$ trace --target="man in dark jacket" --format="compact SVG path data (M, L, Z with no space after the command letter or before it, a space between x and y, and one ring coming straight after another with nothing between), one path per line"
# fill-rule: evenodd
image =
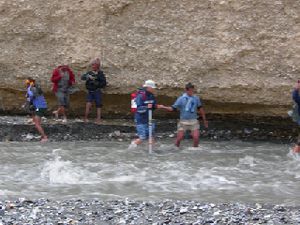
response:
M296 118L297 121L294 122L297 122L298 126L300 125L300 119L299 121L300 113L300 98L299 94L300 86L300 81L298 81L298 83L296 85L295 89L293 91L292 96L294 101L297 105L297 107L295 107L299 110L298 111L294 113L298 113L297 117ZM293 150L296 153L300 153L300 132L299 134L296 145L295 146Z
M129 148L133 148L140 144L145 140L149 139L149 109L153 110L158 109L162 107L161 105L157 105L156 99L154 95L154 90L156 89L156 85L154 81L150 80L147 80L143 86L143 88L139 90L137 96L135 100L137 106L137 110L135 114L135 118L136 128L138 136L138 138L132 142ZM155 124L153 124L152 127L152 132L154 135L155 129Z
M81 79L86 81L86 87L88 92L87 96L87 100L85 113L85 117L84 119L86 123L88 120L88 116L90 112L93 101L95 103L97 110L97 116L96 123L99 124L101 120L102 97L102 93L101 89L105 87L107 83L105 75L102 70L101 72L100 65L100 61L98 58L92 61L92 71L87 72L87 73L82 75Z

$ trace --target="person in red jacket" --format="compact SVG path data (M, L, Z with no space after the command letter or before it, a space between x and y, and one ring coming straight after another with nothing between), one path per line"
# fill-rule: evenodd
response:
M68 65L61 65L54 69L52 75L51 80L53 84L53 89L52 89L56 96L57 97L58 105L59 106L57 110L52 112L56 118L58 118L61 114L63 118L63 122L67 122L66 110L69 106L69 97L70 87L75 84L75 77L73 72Z

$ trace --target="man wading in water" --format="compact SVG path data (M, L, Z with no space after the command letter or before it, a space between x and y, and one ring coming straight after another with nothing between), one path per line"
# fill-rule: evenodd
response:
M188 83L185 88L186 92L178 98L172 107L166 107L161 107L169 111L173 111L180 110L180 120L178 123L178 130L176 142L176 146L179 147L181 142L184 138L185 131L189 130L192 132L193 142L193 147L198 147L199 143L199 124L197 111L201 115L205 127L208 128L208 121L206 120L206 116L200 98L194 94L194 84Z
M149 110L154 110L158 108L158 109L162 107L161 105L157 105L156 99L154 95L155 90L156 86L155 82L151 80L147 80L143 86L144 87L140 89L136 92L137 94L136 98L132 101L135 101L136 106L135 119L137 134L138 134L138 138L132 142L129 148L133 148L136 147L149 138ZM152 134L154 134L155 130L155 124L152 124ZM152 142L153 144L153 140L149 140Z
M56 119L58 119L60 114L61 115L63 116L63 122L67 122L66 110L69 106L70 87L75 84L75 78L74 74L70 68L66 65L62 65L54 69L51 79L53 83L53 91L56 95L59 107L56 111L53 111L53 115L54 114Z
M92 105L94 101L97 109L97 114L96 123L100 125L101 119L102 95L101 89L105 87L107 84L105 74L100 69L100 61L98 58L92 61L92 71L87 72L87 73L82 75L81 79L86 81L86 87L88 91L86 107L84 121L88 123L88 116L90 112Z
M36 128L41 135L41 142L45 142L49 140L48 139L42 127L41 126L41 119L45 114L47 110L47 104L45 99L43 95L43 92L40 86L36 84L34 79L30 78L26 79L27 91L26 97L27 95L27 100L30 104L32 108L32 113L33 121L35 125Z

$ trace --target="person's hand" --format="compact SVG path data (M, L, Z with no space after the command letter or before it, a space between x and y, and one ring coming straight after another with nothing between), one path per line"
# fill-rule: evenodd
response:
M89 75L88 78L92 80L96 79L92 76L90 75Z
M208 128L208 122L205 118L205 120L203 120L205 128Z
M153 104L148 104L147 108L148 106L148 109L152 109L153 108Z
M163 105L157 105L157 109L164 109L166 107Z

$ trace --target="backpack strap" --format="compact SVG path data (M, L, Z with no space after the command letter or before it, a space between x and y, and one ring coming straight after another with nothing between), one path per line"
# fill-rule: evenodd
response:
M147 98L146 91L142 90L138 90L137 93L137 94L141 94L142 95L142 99L144 102Z

